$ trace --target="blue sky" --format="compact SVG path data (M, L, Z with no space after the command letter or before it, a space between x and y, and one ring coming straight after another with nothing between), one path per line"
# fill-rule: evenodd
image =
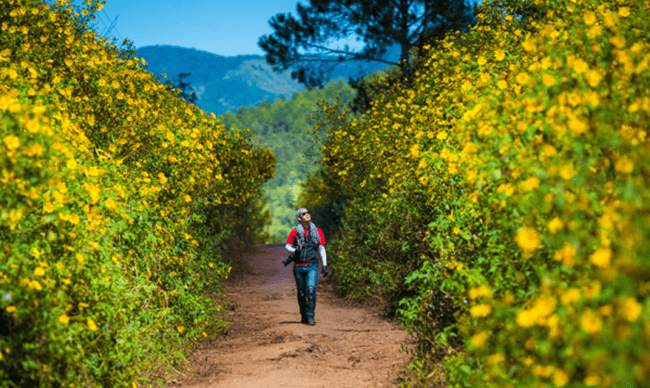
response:
M257 44L259 38L263 35L271 35L273 31L267 22L277 13L291 13L297 16L296 9L297 0L128 0L106 0L106 5L96 16L96 31L101 35L117 17L115 28L105 36L110 38L117 37L120 42L127 37L133 42L136 48L151 45L171 45L198 49L225 56L232 56L246 54L264 54ZM309 3L303 0L303 4Z

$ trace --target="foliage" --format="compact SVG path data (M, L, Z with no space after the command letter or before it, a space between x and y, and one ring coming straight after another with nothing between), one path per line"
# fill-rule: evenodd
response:
M265 35L260 38L258 44L266 53L266 59L275 71L284 71L292 67L291 77L310 87L321 86L335 66L341 62L364 60L399 66L402 71L402 78L409 76L409 52L414 49L421 53L427 41L435 37L440 37L449 32L465 28L472 22L472 9L465 0L412 0L396 2L390 2L375 0L311 0L308 6L297 3L298 20L292 14L277 14L268 22L275 32L269 36ZM359 51L350 50L347 44L343 49L331 47L331 42L355 36L357 41L363 40L364 47ZM395 61L385 56L392 44L400 47L399 59Z
M447 37L422 58L421 68L409 88L397 85L375 101L371 113L358 119L346 113L341 104L323 104L318 124L327 128L322 168L349 200L331 260L342 289L359 298L378 298L397 310L402 320L421 339L411 367L421 386L442 378L452 387L647 386L650 380L650 307L647 297L650 287L650 194L646 181L650 159L647 135L650 111L648 37L650 16L648 2L552 1L486 2L471 33ZM323 202L333 187L323 187L319 192L307 191L300 198ZM435 361L442 361L443 374L436 374Z
M51 5L37 0L4 0L0 9L0 244L0 383L1 387L50 386L137 386L135 381L152 382L145 377L152 369L181 362L190 343L199 336L212 336L228 324L213 316L222 307L210 296L220 293L220 281L230 273L226 247L250 243L265 228L260 187L272 175L275 165L272 153L262 147L254 148L246 131L232 133L210 116L177 98L141 66L145 63L94 34L85 24L103 4L92 0L77 9L64 0Z
M313 89L295 93L291 99L276 99L273 104L266 101L255 107L237 109L236 113L228 112L222 118L223 125L235 129L249 128L262 146L273 150L277 164L274 177L264 184L263 190L268 200L268 210L272 221L267 230L271 242L279 243L285 240L290 230L296 226L295 211L299 205L296 200L302 183L315 168L313 160L320 160L320 140L318 134L309 134L310 123L308 113L316 107L316 101L323 99L328 101L338 95L345 103L353 97L353 90L340 79L337 83L331 82L323 89ZM318 212L314 211L314 222L318 221ZM329 231L323 229L327 236Z

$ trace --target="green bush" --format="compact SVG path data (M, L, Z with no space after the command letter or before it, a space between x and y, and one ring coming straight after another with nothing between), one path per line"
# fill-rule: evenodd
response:
M275 163L269 150L253 147L247 132L231 133L212 118L171 94L142 67L144 62L98 37L84 24L102 6L96 1L77 9L62 0L53 5L33 0L4 2L0 10L0 210L0 385L4 387L46 386L136 386L136 381L151 382L151 376L184 359L184 353L197 337L212 336L228 324L214 317L221 307L213 297L231 268L225 255L230 245L252 243L254 236L265 228L260 187L272 174Z
M623 3L554 1L486 2L471 33L451 36L433 46L408 89L397 86L378 99L369 115L356 119L332 105L323 107L321 125L329 127L322 167L351 200L341 224L345 226L337 241L341 247L359 247L353 251L335 252L331 265L342 268L341 287L361 297L379 296L389 304L399 299L398 313L409 330L418 334L420 343L411 368L420 386L442 378L453 386L528 386L646 386L650 378L648 293L650 281L647 177L650 156L647 137L650 102L648 67L648 5L640 0ZM307 189L305 197L326 201L327 188L322 196Z

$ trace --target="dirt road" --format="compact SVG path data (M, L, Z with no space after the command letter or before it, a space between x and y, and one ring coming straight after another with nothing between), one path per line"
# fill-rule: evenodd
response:
M356 388L367 387L394 387L399 368L407 364L408 356L398 348L404 345L409 335L396 323L385 319L368 308L354 307L334 295L332 283L321 275L318 281L315 326L301 325L291 264L285 268L281 262L288 254L283 247L258 245L245 255L244 268L231 276L226 287L227 298L234 304L234 311L227 311L227 317L233 322L226 336L196 350L194 354L193 372L185 377L182 385L165 384L190 388L217 387L221 388L324 387Z

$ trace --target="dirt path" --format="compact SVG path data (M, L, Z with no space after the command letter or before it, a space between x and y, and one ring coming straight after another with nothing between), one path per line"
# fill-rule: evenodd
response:
M226 312L232 323L227 336L197 349L194 354L194 372L185 378L182 387L257 388L286 387L338 387L343 388L394 387L398 369L407 363L409 357L398 348L409 338L407 332L396 323L382 319L380 315L368 309L351 306L333 294L333 283L319 275L315 326L301 325L291 264L285 268L281 262L288 255L283 247L258 245L246 255L243 273L233 274L226 287L227 298L234 303L234 311ZM166 384L171 387L181 385Z

